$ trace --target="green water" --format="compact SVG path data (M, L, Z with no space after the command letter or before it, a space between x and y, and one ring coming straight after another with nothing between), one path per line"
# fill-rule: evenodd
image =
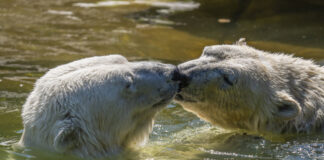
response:
M210 1L206 0L188 1L163 0L157 1L118 1L120 4L85 0L0 0L0 159L72 159L69 157L27 148L19 148L11 146L18 141L23 129L20 116L21 108L36 79L43 75L48 69L80 58L92 56L119 53L131 60L158 60L164 62L176 64L199 56L204 46L223 43L233 43L241 37L247 38L248 44L267 51L293 53L304 58L313 59L323 65L324 53L324 3L320 0L273 1L241 0L218 0ZM226 131L203 122L193 115L185 111L177 104L173 103L159 114L149 141L146 145L125 153L115 158L126 159L324 159L324 138L323 134L293 137L286 139L267 139Z

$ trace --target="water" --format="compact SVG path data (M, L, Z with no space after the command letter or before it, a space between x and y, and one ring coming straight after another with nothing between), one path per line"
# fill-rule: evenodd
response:
M255 0L235 1L216 0L212 1L202 0L190 1L162 0L156 1L142 0L116 1L46 0L35 1L29 0L0 0L0 159L71 159L71 157L40 151L34 149L13 147L20 137L23 129L20 116L21 108L36 79L43 75L48 69L80 58L92 56L119 53L131 60L158 60L164 62L176 64L199 56L204 46L223 43L233 43L241 37L247 38L248 44L267 51L293 53L298 56L314 60L323 65L324 53L324 6L321 0L275 1L259 1ZM173 103L158 115L149 143L132 151L126 152L116 158L151 159L278 159L324 159L324 136L320 134L315 135L292 137L284 139L270 137L266 139L241 133L233 133L210 125L200 120L195 116L185 111L177 104Z

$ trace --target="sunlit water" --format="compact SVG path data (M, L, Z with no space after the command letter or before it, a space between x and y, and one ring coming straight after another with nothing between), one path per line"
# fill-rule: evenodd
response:
M324 5L320 0L304 1L263 1L249 0L244 2L219 0L209 1L205 0L189 1L162 0L158 1L138 0L121 1L43 0L37 1L27 0L0 0L0 159L72 159L70 157L27 148L20 148L13 145L18 141L23 129L20 116L21 108L36 79L43 75L48 69L80 58L92 56L119 53L131 60L155 60L176 64L199 56L204 46L223 43L233 43L241 37L246 37L249 44L258 48L275 52L293 53L298 56L314 59L321 64L324 57ZM178 105L173 103L159 114L149 141L146 145L126 152L116 157L122 159L240 159L324 159L324 138L322 134L292 137L282 139L270 138L264 139L259 137L226 131L201 121L195 116L185 111Z

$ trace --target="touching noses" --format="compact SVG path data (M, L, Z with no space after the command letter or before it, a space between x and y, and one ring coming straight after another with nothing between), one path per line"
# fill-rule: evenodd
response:
M172 78L173 81L177 81L181 83L179 83L179 88L178 92L180 92L182 88L183 88L189 85L190 78L184 74L180 73L179 69L177 67L173 73Z

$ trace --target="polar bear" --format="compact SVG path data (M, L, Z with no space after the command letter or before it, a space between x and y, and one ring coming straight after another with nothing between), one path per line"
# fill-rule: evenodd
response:
M249 133L261 135L277 135L303 133L312 133L320 131L324 131L324 68L317 65L310 60L306 60L289 55L278 53L270 53L256 49L241 43L233 45L215 45L205 47L200 58L183 63L178 66L180 73L187 76L187 82L181 85L185 86L176 97L177 101L187 110L197 115L202 119L226 129L235 130L242 130Z
M57 152L75 155L81 157L99 158L113 155L120 152L125 148L140 144L146 140L152 129L153 121L156 114L165 106L169 103L179 89L179 75L175 66L156 62L129 62L123 57L119 55L111 55L98 57L86 58L57 67L49 71L35 83L34 89L27 98L22 110L22 116L24 128L23 134L19 142L20 146L39 148Z

